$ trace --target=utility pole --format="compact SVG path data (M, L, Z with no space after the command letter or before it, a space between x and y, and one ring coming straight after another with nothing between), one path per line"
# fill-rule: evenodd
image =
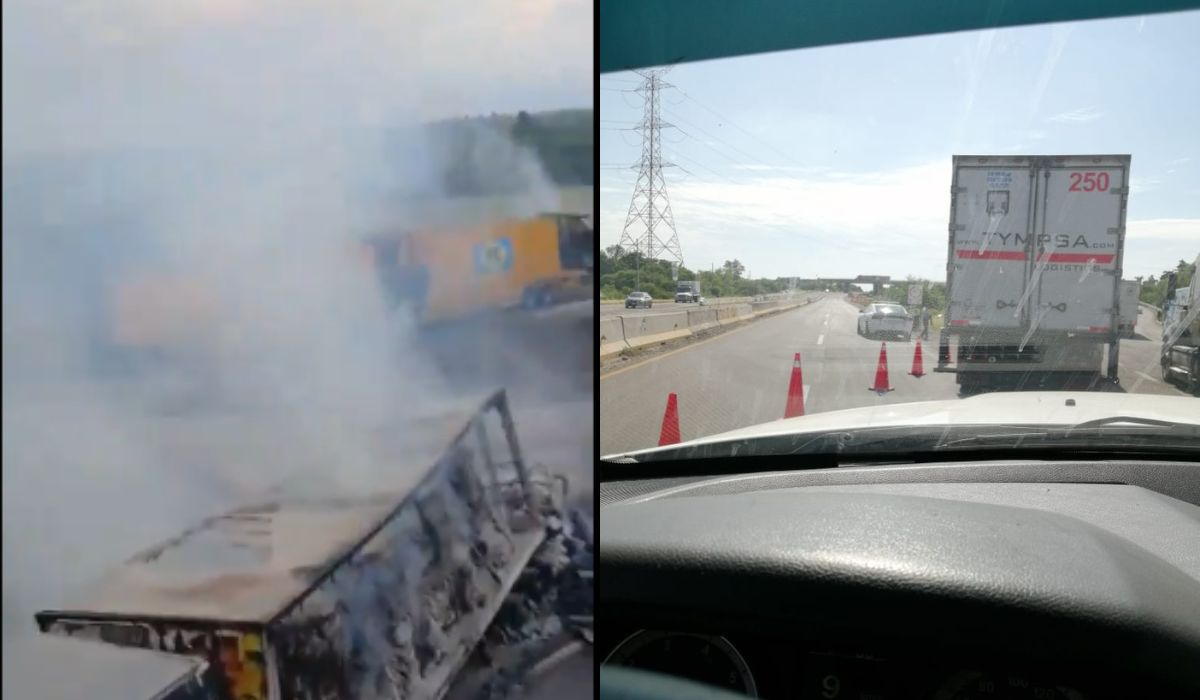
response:
M661 130L673 126L662 121L660 113L660 90L672 86L661 79L667 69L637 71L643 78L643 84L634 91L643 94L644 104L643 121L634 129L642 132L642 148L640 160L636 165L639 171L619 246L624 250L632 249L638 252L636 285L640 288L640 261L642 257L653 260L666 255L682 266L683 259L662 171L663 167L672 167L672 163L663 163L661 151Z

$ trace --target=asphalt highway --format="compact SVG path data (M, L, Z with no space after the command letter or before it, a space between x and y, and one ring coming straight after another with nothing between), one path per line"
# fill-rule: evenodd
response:
M669 392L678 394L681 438L687 440L783 418L794 354L800 352L806 413L923 401L961 398L953 373L931 373L936 360L937 335L931 331L929 341L922 342L924 377L910 376L916 343L886 342L890 393L879 394L871 390L883 342L859 337L856 332L858 309L839 295L832 295L801 308L765 318L717 336L603 375L600 384L600 455L656 446ZM1174 395L1187 395L1160 379L1158 361L1161 330L1152 313L1143 311L1135 338L1121 341L1119 368L1120 386L1107 390Z

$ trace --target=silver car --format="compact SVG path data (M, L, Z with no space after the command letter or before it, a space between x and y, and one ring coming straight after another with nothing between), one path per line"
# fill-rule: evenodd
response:
M652 298L648 293L635 291L629 294L625 301L625 308L652 308Z
M869 339L886 338L900 339L906 342L911 341L913 325L913 318L904 307L893 303L870 303L860 313L857 323L857 331L859 335Z

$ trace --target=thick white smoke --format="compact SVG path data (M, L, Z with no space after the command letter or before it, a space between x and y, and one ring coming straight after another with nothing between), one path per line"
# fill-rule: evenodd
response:
M461 400L414 337L412 320L388 308L353 246L356 237L378 227L486 215L446 203L442 185L448 150L414 127L430 119L485 112L587 105L591 99L591 4L567 2L469 2L429 3L195 0L167 5L140 0L13 1L4 3L3 444L5 635L32 632L34 610L57 605L107 566L203 517L278 486L317 493L377 487L407 466L379 445L408 418L437 412ZM185 279L205 296L188 331L184 361L162 367L141 361L132 372L116 369L103 340L112 333L112 293L122 284L159 272ZM532 156L493 134L482 134L473 152L485 176L519 182L522 195L503 201L513 215L553 208L553 191ZM407 126L398 143L377 127L387 123Z

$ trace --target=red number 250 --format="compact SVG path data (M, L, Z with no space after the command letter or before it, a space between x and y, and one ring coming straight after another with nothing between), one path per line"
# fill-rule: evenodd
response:
M1110 183L1109 173L1105 172L1072 172L1070 175L1071 183L1069 191L1082 191L1089 192L1096 191L1103 192L1108 190Z

